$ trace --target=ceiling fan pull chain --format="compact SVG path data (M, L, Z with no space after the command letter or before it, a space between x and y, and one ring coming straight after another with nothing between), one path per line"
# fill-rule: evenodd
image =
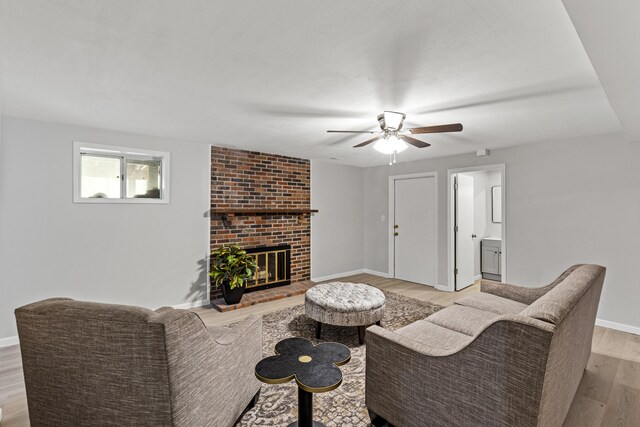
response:
M393 157L391 154L389 160L389 165L392 165L393 163Z
M396 162L396 151L393 151L393 164L397 163Z

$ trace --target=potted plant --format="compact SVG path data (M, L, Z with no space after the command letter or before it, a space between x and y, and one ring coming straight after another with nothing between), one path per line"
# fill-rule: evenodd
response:
M237 245L224 245L212 252L211 257L211 267L209 275L216 286L221 286L224 300L228 305L240 303L246 284L246 280L252 278L258 268L255 259Z

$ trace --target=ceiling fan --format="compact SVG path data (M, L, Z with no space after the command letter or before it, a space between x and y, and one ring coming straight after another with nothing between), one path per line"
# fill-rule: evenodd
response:
M377 117L381 131L352 131L328 130L327 133L352 133L375 134L377 136L354 146L354 148L363 147L375 142L373 148L384 154L390 154L390 164L395 163L395 158L396 154L406 149L409 144L417 148L424 148L432 145L412 137L409 135L434 133L455 132L460 132L464 127L459 123L403 129L402 128L406 114L392 111L385 111Z

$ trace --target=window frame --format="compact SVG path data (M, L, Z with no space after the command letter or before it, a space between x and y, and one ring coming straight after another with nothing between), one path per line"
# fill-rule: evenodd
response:
M170 153L166 152L100 144L86 143L79 141L73 141L73 203L114 204L166 204L170 203L170 178ZM81 166L82 154L86 154L105 157L116 158L121 158L121 176L126 176L126 164L127 160L149 160L149 158L161 159L160 175L161 185L160 193L161 198L157 199L145 198L126 198L126 179L121 181L125 182L121 186L121 198L85 198L81 197Z

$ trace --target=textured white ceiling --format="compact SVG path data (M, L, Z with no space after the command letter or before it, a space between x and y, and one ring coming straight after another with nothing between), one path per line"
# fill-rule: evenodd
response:
M365 166L385 163L388 159L371 148L350 148L367 137L325 134L326 129L377 129L376 115L385 109L407 112L408 125L427 125L460 122L466 127L462 133L423 136L433 147L422 149L409 148L398 157L402 161L472 152L479 148L493 148L622 130L561 1L518 0L466 1L454 0L316 1L300 0L190 1L0 0L0 26L2 114L135 132L318 159L338 158L341 162Z

